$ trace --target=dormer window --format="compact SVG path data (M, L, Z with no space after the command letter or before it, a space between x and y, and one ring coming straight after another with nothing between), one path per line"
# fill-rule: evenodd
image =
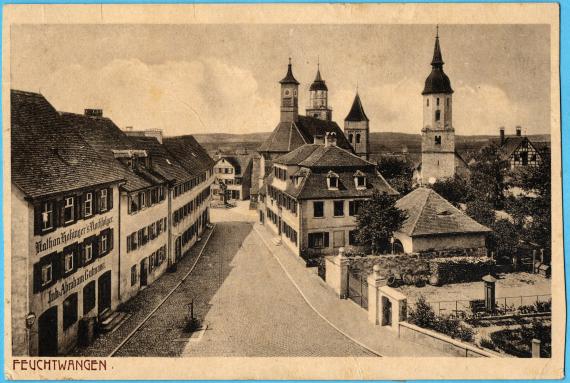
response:
M366 189L366 176L362 171L358 170L354 175L354 180L356 189L359 190Z
M331 171L329 171L327 175L327 186L329 190L338 190L339 178L338 174L335 173Z

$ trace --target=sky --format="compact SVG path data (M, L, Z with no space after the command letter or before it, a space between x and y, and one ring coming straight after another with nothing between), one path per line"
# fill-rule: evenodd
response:
M308 105L308 88L315 77L318 61L329 90L329 102L333 108L333 119L342 126L354 98L357 86L372 132L420 133L422 125L422 92L425 78L430 74L436 25L205 25L15 25L11 31L11 88L42 93L58 110L80 113L86 108L99 108L121 128L132 126L135 130L162 129L166 135L206 133L248 133L273 131L279 120L279 80L285 76L288 58L292 58L294 75L300 83L300 114ZM440 25L439 32L445 71L450 78L454 94L453 122L457 134L498 134L499 126L504 126L508 134L513 134L518 124L526 134L541 134L550 132L550 30L548 25Z

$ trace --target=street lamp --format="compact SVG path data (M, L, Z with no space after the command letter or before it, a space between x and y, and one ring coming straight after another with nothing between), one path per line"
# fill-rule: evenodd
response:
M36 314L32 312L31 312L27 314L25 319L26 331L27 351L29 357L31 354L31 349L30 351L31 342L30 337L31 333L31 329L33 326L36 320Z

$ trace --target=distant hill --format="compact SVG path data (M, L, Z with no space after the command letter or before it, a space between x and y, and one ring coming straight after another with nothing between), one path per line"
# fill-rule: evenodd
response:
M198 134L194 135L197 141L201 144L209 151L221 150L225 152L230 152L236 150L246 149L253 152L262 142L268 138L271 132L264 132L262 133L238 134L215 133L207 134ZM371 142L371 152L377 153L401 152L404 147L411 153L417 152L421 152L421 135L392 132L371 132L370 136ZM459 151L464 151L477 150L488 143L490 139L498 140L499 135L456 135L456 146ZM536 142L550 142L550 134L542 134L540 135L528 135L530 140Z

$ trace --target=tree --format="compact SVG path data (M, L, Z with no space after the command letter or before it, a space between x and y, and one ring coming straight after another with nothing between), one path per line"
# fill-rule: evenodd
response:
M412 180L413 174L412 165L407 160L392 156L385 156L379 161L377 168L380 173L390 185L403 195L409 193L412 189Z
M467 203L466 214L482 225L491 226L495 223L496 215L491 204L484 200L475 199Z
M513 176L512 185L520 188L524 191L522 196L509 198L506 209L514 218L516 223L522 226L523 233L526 240L537 244L549 254L551 246L551 170L550 157L547 153L543 153L538 166L529 166L519 170Z
M472 193L470 187L467 181L458 176L454 176L456 177L437 181L430 187L445 199L457 207L462 203L466 203L472 197Z
M365 201L360 208L357 217L357 241L361 244L367 246L369 250L376 254L389 249L389 241L395 231L399 230L407 218L407 214L395 206L396 197L392 196L376 191L370 200Z
M495 250L498 257L508 257L509 259L516 253L519 243L519 239L521 228L512 222L506 219L500 219L495 221L491 227L493 231L488 238L488 247Z
M484 199L496 209L503 209L505 198L505 191L508 187L505 176L508 170L509 162L502 157L501 149L493 144L491 144L481 149L475 157L476 161L471 167L470 186L473 194L473 198Z

